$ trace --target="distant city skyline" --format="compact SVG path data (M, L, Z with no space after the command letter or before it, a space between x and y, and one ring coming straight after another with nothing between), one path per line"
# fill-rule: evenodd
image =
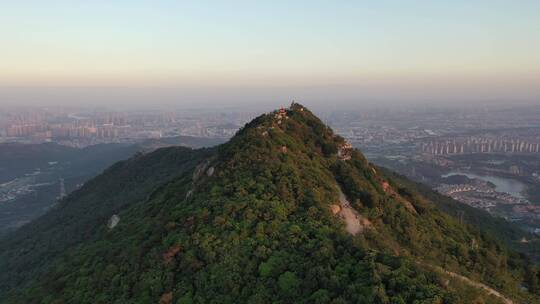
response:
M0 50L0 104L67 104L71 103L105 105L179 105L273 104L293 99L320 104L378 104L513 103L540 104L540 1L381 1L372 3L351 1L281 1L273 2L251 1L48 1L5 1L0 6Z

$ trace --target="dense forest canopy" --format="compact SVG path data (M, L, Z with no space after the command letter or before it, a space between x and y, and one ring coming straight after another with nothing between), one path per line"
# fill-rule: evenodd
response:
M170 148L139 156L118 164L67 198L59 207L0 244L1 299L7 303L461 303L539 303L538 272L525 255L509 250L506 245L489 234L493 230L476 228L442 212L429 195L406 180L374 166L303 106L293 103L290 107L259 116L243 128L228 142L213 149L197 150ZM114 226L109 223L114 214L119 220Z

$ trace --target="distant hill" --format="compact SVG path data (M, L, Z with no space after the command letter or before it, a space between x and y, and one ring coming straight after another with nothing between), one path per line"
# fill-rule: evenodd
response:
M116 164L72 194L41 218L12 234L0 244L0 300L8 303L539 303L537 270L525 256L515 253L481 226L475 227L443 212L427 193L423 194L405 179L375 167L303 106L294 103L290 108L261 115L245 126L228 142L214 148L197 150L178 148L160 149Z
M8 143L0 144L0 236L45 213L57 200L60 194L60 179L64 180L65 188L68 193L102 172L106 168L118 161L126 159L138 152L149 152L161 147L174 146L183 146L197 148L212 146L222 143L224 139L204 138L181 136L177 137L147 140L134 144L101 144L78 149L52 143L36 144L28 144ZM40 185L32 188L33 191L27 194L18 194L15 199L5 202L1 200L3 192L15 191L19 188L23 188L27 185ZM10 185L1 185L11 181L16 181Z

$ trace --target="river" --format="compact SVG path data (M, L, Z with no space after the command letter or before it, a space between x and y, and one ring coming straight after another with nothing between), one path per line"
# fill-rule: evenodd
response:
M495 185L495 190L499 192L503 192L508 193L518 198L525 198L524 193L527 187L525 184L517 180L513 179L496 176L490 175L484 175L472 173L467 173L455 171L451 172L440 177L447 177L457 175L463 175L469 178L475 178L490 182Z

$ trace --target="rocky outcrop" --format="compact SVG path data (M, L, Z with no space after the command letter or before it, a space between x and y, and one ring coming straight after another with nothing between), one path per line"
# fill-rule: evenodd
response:
M114 214L115 215L112 215L107 224L107 226L110 230L111 229L115 228L120 221L120 217L118 215Z

